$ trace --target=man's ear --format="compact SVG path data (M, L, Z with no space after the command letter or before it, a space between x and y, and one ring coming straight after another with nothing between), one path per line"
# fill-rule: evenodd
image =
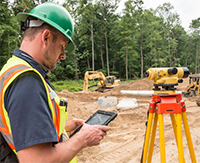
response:
M50 41L51 33L49 29L45 29L42 33L42 41L44 46L48 46L48 45Z

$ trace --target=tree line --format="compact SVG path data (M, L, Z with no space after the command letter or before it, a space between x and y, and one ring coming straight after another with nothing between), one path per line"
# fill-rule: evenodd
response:
M181 25L181 21L179 15L174 11L174 7L169 3L165 3L159 6L155 9L145 9L145 5L142 0L128 0L124 3L125 7L121 13L116 13L119 6L120 0L65 0L62 5L69 11L73 18L75 27L75 32L74 41L76 45L76 49L72 52L66 52L66 59L57 65L56 69L52 71L49 76L50 80L55 81L70 79L83 79L85 72L90 70L103 72L106 75L114 75L118 78L128 80L136 78L143 78L146 70L151 67L188 67L193 74L199 73L200 65L199 60L200 18L192 20L188 32ZM23 34L20 30L20 26L16 16L20 12L29 12L37 5L45 2L48 0L0 0L0 69L12 55L15 48L19 48ZM60 3L55 0L50 1Z

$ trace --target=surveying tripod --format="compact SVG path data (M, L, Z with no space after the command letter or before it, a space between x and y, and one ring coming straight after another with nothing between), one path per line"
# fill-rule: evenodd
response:
M171 84L171 78L172 77L177 77L174 75L180 73L180 71L174 71L171 75L169 71L170 67L169 69L151 69L146 75L146 77L153 76L154 74L154 93L152 96L152 100L149 105L147 127L146 131L141 163L151 163L153 152L153 148L156 134L157 124L159 122L159 135L160 149L160 153L161 163L166 163L165 148L164 125L163 114L170 114L171 120L176 141L178 152L179 163L185 163L183 148L182 133L182 129L181 116L183 123L186 137L189 150L192 163L196 163L196 159L193 146L186 114L186 106L184 100L182 100L182 94L176 94L174 86L177 85L178 81ZM159 74L159 80L164 81L170 83L170 84L160 84L156 83L158 80L156 75ZM162 89L158 88L158 86L162 86ZM166 77L163 80L162 77ZM183 69L178 69L181 70Z

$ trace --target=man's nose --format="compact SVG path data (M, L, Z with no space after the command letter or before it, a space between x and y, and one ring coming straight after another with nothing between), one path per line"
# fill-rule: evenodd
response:
M65 52L64 54L63 52L60 56L61 61L62 60L65 60L66 58Z

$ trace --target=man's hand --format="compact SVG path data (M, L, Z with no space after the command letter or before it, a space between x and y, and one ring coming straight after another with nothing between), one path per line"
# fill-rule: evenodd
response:
M65 129L66 131L71 133L71 134L78 128L82 125L83 125L85 121L81 119L77 119L75 118L65 124Z
M31 146L23 149L17 152L19 161L23 163L30 162L34 162L32 163L39 162L70 162L77 153L84 148L88 146L92 146L100 144L100 142L106 134L106 133L109 129L109 127L107 126L95 125L89 125L84 123L84 120L78 119L73 119L66 124L65 129L73 131L81 125L83 125L83 126L79 132L77 133L71 138L64 142L56 144L53 147L51 142L47 143L43 143Z
M78 137L85 143L85 147L88 146L90 146L99 145L101 140L102 140L107 133L107 132L109 129L109 127L108 126L98 125L92 125L84 124L80 131L73 136L74 137Z

